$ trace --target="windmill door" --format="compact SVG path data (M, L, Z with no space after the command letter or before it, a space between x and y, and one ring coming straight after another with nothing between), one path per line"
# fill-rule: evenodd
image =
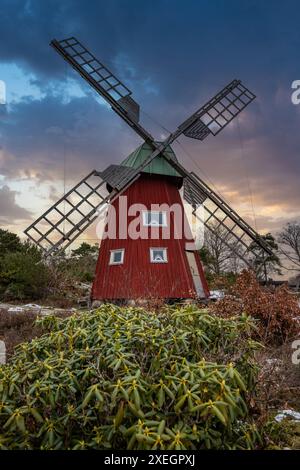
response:
M194 284L197 295L201 298L205 297L205 294L203 288L202 282L200 277L198 268L197 263L195 257L195 253L192 251L186 251L187 258L191 272L193 279Z

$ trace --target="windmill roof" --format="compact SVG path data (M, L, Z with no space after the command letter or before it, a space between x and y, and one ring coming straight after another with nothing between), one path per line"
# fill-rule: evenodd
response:
M156 157L144 168L143 172L146 173L164 175L178 177L182 176L160 155ZM146 159L153 151L150 145L146 143L144 143L130 154L121 164L133 168L138 168ZM174 152L170 146L168 146L165 151L171 158L177 161L177 158Z

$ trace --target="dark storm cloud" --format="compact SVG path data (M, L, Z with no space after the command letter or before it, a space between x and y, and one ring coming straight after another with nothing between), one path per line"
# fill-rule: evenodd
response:
M119 162L121 155L125 158L129 144L130 131L121 133L123 125L108 109L89 97L75 98L67 103L62 103L58 97L48 96L41 100L27 100L13 105L11 111L2 123L2 151L3 157L0 161L0 173L9 178L34 176L38 181L60 179L63 175L63 161L65 157L69 178L82 176L94 168L99 169L113 161Z
M50 39L76 35L107 63L113 62L118 71L136 84L150 77L165 99L175 98L186 105L201 95L207 95L237 75L263 90L275 89L279 79L284 79L289 71L297 70L296 55L299 48L298 21L295 12L299 8L296 1L281 2L237 1L181 1L155 0L151 2L124 0L86 2L78 0L53 0L47 1L31 0L2 0L2 14L0 18L0 61L17 62L38 75L38 79L51 79L65 76L64 64L48 46ZM294 53L293 65L290 60Z
M27 221L31 218L32 214L28 211L17 204L15 199L18 192L11 190L8 186L4 185L0 190L0 223L5 229L5 225L11 224L15 222L23 221Z

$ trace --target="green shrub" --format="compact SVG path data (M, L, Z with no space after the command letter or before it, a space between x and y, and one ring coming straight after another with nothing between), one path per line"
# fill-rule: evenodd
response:
M60 270L64 272L67 276L71 278L73 282L92 282L94 278L94 275L96 267L96 258L90 254L86 254L76 258L71 257L62 261L59 266Z
M42 298L47 294L50 275L47 267L42 261L42 253L38 248L28 241L21 242L18 236L12 233L0 229L0 296L6 300L24 300L28 299L33 300Z
M194 306L179 308L165 308L158 314L135 308L122 308L105 304L97 310L63 319L48 316L37 322L50 332L39 338L19 346L11 363L0 368L0 442L3 449L103 449L107 448L120 449L251 449L258 445L260 436L248 416L247 403L248 392L252 389L256 371L252 353L258 346L249 338L253 327L252 320L244 316L233 319L223 319L212 316Z
M49 274L46 265L44 264L38 259L39 255L35 252L33 253L28 249L23 251L6 253L0 261L0 292L5 299L21 300L30 299L39 299L46 295L49 281Z
M58 303L64 303L66 298L75 300L81 294L76 289L78 283L82 282L89 283L93 281L98 250L98 246L92 246L87 243L82 243L78 249L73 251L71 257L67 257L65 253L61 252L59 257L53 258L46 263L43 261L42 252L37 246L27 240L22 242L17 235L6 230L0 230L0 297L5 300L22 300L33 301L47 298L51 301L56 298Z
M22 250L22 244L20 238L14 233L10 232L7 230L0 229L0 258L6 255L4 254L17 252Z

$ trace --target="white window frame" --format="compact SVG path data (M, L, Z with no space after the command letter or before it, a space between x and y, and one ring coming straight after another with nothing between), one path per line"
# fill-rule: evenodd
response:
M154 211L148 210L142 212L143 218L143 226L150 227L167 227L167 218L166 211ZM152 222L150 223L147 222L148 217L147 217L149 213L152 214L162 214L162 218L163 220L162 224L157 224Z
M151 247L150 250L150 262L152 263L159 264L164 263L168 263L168 249L165 247ZM153 251L157 251L158 250L162 250L164 253L164 259L160 261L154 259L153 255Z
M124 263L124 255L125 249L123 248L118 249L110 250L110 254L109 265L119 265ZM121 252L121 260L119 261L114 261L114 254L118 252Z

